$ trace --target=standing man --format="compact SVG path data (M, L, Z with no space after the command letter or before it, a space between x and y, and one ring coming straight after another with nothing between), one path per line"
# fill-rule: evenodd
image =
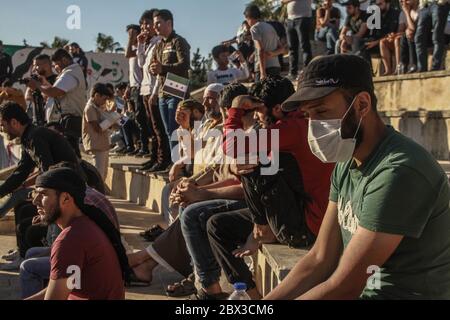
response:
M139 136L141 143L141 149L130 153L140 156L149 156L149 138L151 133L143 98L140 92L143 78L143 69L138 65L137 50L137 36L141 33L141 28L136 25L127 25L127 31L129 35L129 39L127 49L125 55L129 60L129 70L130 92L130 99L133 105L134 105L135 119L139 132Z
M158 104L158 96L159 84L157 75L153 75L150 71L150 66L152 62L152 58L157 44L161 41L161 37L157 35L153 25L153 16L157 9L153 9L144 12L140 20L141 28L141 32L137 37L138 44L137 51L137 57L139 66L143 69L143 78L141 86L141 93L146 108L150 126L152 130L150 130L152 143L150 153L150 160L142 166L142 170L158 171L165 170L170 163L170 151L169 144L160 112Z
M416 49L418 61L418 72L424 72L428 71L428 51L427 49L430 36L432 37L433 47L433 54L431 70L441 70L442 68L445 50L445 35L444 33L450 8L450 0L420 0L419 12L415 37Z
M0 41L0 87L4 81L11 76L12 72L13 72L13 68L11 56L4 52L3 49L3 43L4 42Z
M65 49L57 49L51 58L55 68L59 74L55 83L52 85L48 83L41 84L38 80L31 79L28 84L28 87L33 90L38 90L48 97L54 98L56 110L60 117L62 125L64 129L64 135L76 152L77 156L81 158L79 147L81 132L83 111L87 101L86 94L86 84L83 71L80 65L74 62L70 54Z
M261 12L257 5L249 5L244 12L245 19L250 26L250 31L256 48L255 69L255 77L256 83L264 79L270 75L276 76L281 74L281 67L278 59L278 55L283 53L284 49L274 27L262 20Z
M287 12L288 16L287 25L287 35L290 53L289 57L290 65L290 78L294 79L298 76L299 53L299 45L301 44L303 55L303 63L305 67L308 65L312 58L312 51L310 41L310 35L312 31L312 15L311 0L282 0L282 3L287 5Z
M174 31L174 22L172 13L168 10L160 10L155 12L153 16L154 26L157 33L162 39L156 46L155 50L150 67L151 73L158 76L158 80L160 84L159 95L159 107L162 118L171 149L175 147L177 143L171 140L172 134L177 128L177 124L175 118L176 108L181 99L165 94L162 89L168 72L184 78L189 78L190 58L190 46L186 40Z

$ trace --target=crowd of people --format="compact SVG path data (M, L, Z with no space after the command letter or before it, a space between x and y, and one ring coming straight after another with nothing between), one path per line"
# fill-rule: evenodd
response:
M438 25L450 6L447 1L425 1L419 9L411 0L402 1L402 14L398 14L387 0L376 1L382 12L382 29L368 30L367 17L357 0L346 2L348 17L340 30L340 12L327 0L317 11L315 39L326 42L328 55L313 57L309 37L313 30L310 1L284 1L288 10L286 28L274 21L264 21L257 5L247 5L238 36L211 49L218 69L210 71L202 102L166 89L169 77L189 78L190 44L175 31L174 15L167 9L145 10L138 23L126 26L129 38L125 54L130 65L129 83L95 83L87 96L86 61L82 49L74 42L67 48L33 58L32 76L22 81L28 88L23 100L11 90L0 108L1 129L10 141L16 139L22 148L21 158L11 175L0 186L0 197L7 198L0 207L0 217L14 209L17 246L1 258L11 262L0 267L5 270L19 269L23 299L124 299L126 286L151 285L156 265L181 274L185 279L165 288L169 296L203 300L228 299L220 283L222 271L230 284L244 283L250 299L450 299L450 189L446 173L425 149L384 124L378 112L369 53L380 50L386 74L394 72L393 56L401 60L403 71L427 71L422 36L432 32L425 27ZM161 212L170 227L150 226L140 235L152 244L140 251L129 251L114 207L105 195L105 182L111 154L146 158L139 171L167 174L170 182L163 188ZM257 290L254 275L246 260L269 242L309 250L284 280L264 298ZM433 71L442 68L443 28L433 30ZM368 286L368 267L378 266L380 284ZM290 75L282 78L283 55L290 52ZM303 67L299 69L299 46L303 53ZM94 165L82 159L87 153L92 157ZM297 90L291 79L298 78Z

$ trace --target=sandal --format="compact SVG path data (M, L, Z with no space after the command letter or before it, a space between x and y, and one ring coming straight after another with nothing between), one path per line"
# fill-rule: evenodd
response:
M153 226L143 232L140 233L140 236L144 238L146 240L150 242L152 242L156 240L161 234L165 232L165 230L159 225L153 225Z
M132 273L131 273L128 279L125 283L125 287L147 287L151 285L151 282L145 281L137 278L136 274L134 272Z
M166 289L166 294L170 297L179 297L188 296L197 293L197 290L195 286L195 278L192 273L188 278L183 279L181 282L177 282L173 284L174 288L173 290Z

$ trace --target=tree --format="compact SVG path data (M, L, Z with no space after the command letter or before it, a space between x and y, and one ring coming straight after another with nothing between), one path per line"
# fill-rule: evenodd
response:
M51 48L55 49L64 48L69 42L69 40L55 36L53 41L51 45Z
M97 50L97 52L119 52L124 51L119 42L115 42L113 37L112 36L108 36L102 33L98 33L96 40Z
M212 69L212 63L213 59L210 53L207 58L203 57L200 53L200 49L198 47L196 51L193 55L191 63L190 81L191 89L194 90L198 89L206 85L207 81L207 72Z
M286 6L281 4L281 0L253 0L248 4L253 4L258 6L261 11L263 19L266 20L276 20L281 21L282 19L283 21L286 16Z

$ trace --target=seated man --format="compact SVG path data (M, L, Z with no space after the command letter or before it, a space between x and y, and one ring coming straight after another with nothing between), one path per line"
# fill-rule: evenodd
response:
M82 173L79 161L74 150L65 138L59 134L47 128L34 126L23 108L18 104L14 102L6 102L0 106L0 118L2 131L7 134L9 141L20 137L22 151L21 158L17 168L14 171L0 186L0 199L22 187L37 166L41 173L47 171L49 167L57 163L65 161L73 163ZM36 215L36 210L30 210L15 210L16 228L23 220L31 218ZM15 269L20 266L21 258L25 257L25 252L21 250L19 258L16 256L12 264L3 267L10 269ZM21 237L16 233L18 246L22 241ZM27 185L32 185L32 183L27 183Z
M94 300L115 300L124 299L124 280L129 270L124 248L120 242L120 235L111 222L100 209L85 204L86 184L73 169L66 168L51 169L37 178L33 201L43 216L43 221L49 224L56 223L62 230L52 247L51 254L51 267L50 280L47 288L29 298L31 300L77 300L81 299Z
M242 257L255 254L261 243L279 242L294 247L308 247L313 244L319 230L326 207L331 175L334 165L321 163L311 152L308 146L307 121L302 114L295 112L283 112L280 105L295 92L292 83L286 79L269 77L253 88L252 92L261 102L252 102L251 98L243 96L235 99L226 124L226 133L230 129L235 130L241 128L241 120L246 110L256 109L256 115L262 131L267 130L267 144L263 142L260 134L258 152L270 152L270 162L279 166L278 172L264 175L263 169L268 164L240 165L236 166L242 169L241 179L245 192L245 198L250 210L245 212L222 213L211 218L208 223L209 240L217 259L231 283L242 282L247 284L248 293L253 299L258 297L252 275ZM277 142L272 135L276 131L279 136Z
M350 0L342 4L346 6L347 17L339 35L339 39L336 43L336 53L349 53L361 56L365 54L365 43L368 33L367 20L368 16L366 12L361 10L359 0Z
M434 158L422 147L384 124L377 111L377 104L370 66L364 59L350 55L335 55L315 59L306 70L298 91L282 105L283 110L301 109L309 118L309 144L312 152L323 162L338 162L332 176L330 199L319 235L312 249L296 265L285 279L265 298L269 300L284 299L450 299L450 210L449 206L450 194L447 176ZM316 80L330 78L338 80L336 84Z
M326 43L327 54L334 54L339 31L341 14L339 9L333 6L333 0L325 0L320 8L316 12L316 24L315 39Z
M242 54L238 51L235 51L232 55L228 46L220 45L213 48L212 53L213 58L217 65L217 69L213 71L209 71L207 77L207 84L216 83L220 83L226 85L234 82L241 81L248 79L250 75L249 69L246 61ZM233 67L229 67L230 63L230 56L233 61L231 61L233 64L235 60L238 60L240 64L240 68Z
M51 265L50 260L51 249L52 245L62 230L55 224L48 225L46 240L46 246L32 247L26 252L25 259L20 266L20 278L22 297L25 298L29 297L41 291L44 287L44 282L49 280L50 274L50 269ZM118 220L117 214L113 206L106 196L88 186L86 188L86 195L84 199L84 203L95 207L102 211L108 218L117 230L120 231L120 226ZM60 167L67 167L73 169L71 163L62 163L51 167L52 170ZM39 222L41 222L44 213L40 211Z

